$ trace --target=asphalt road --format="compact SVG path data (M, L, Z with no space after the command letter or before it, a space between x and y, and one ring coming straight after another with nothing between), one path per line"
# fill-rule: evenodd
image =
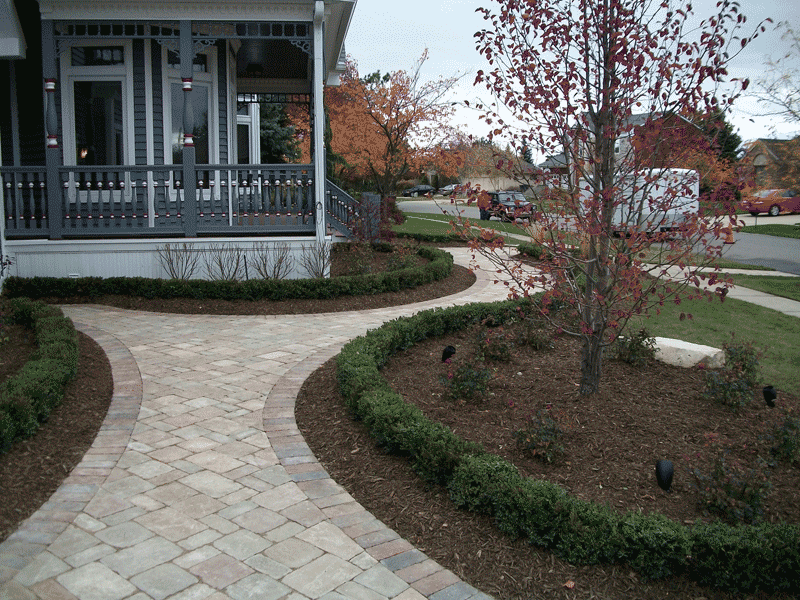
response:
M800 240L740 232L735 234L735 243L726 245L723 254L724 258L741 263L772 268L784 272L800 275ZM430 214L442 214L443 210L450 214L455 214L459 211L463 211L463 215L471 219L479 219L478 207L451 204L447 198L442 197L435 200L405 200L397 204L404 212ZM748 215L739 217L746 225L783 224L791 224L800 223L800 215L783 215L776 217L761 215L757 217Z

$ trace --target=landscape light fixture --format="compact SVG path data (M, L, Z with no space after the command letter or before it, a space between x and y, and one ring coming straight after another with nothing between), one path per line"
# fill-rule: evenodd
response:
M775 408L775 400L777 396L777 391L772 385L768 385L763 388L763 394L765 402L769 408Z
M657 482L660 488L667 492L671 492L671 484L673 479L674 471L673 463L669 460L658 460L656 464L655 471Z

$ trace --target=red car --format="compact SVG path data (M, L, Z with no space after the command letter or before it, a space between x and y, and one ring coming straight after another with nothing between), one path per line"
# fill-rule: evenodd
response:
M754 216L760 213L767 213L771 216L776 216L783 212L793 213L800 212L800 195L795 190L789 189L773 189L759 191L741 202L741 208Z

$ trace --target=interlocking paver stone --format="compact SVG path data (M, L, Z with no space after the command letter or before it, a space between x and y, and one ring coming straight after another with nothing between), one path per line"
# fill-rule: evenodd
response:
M324 594L336 588L343 583L352 579L361 573L360 569L350 563L330 554L325 554L310 563L294 571L285 577L282 581L299 592L313 599L318 598Z
M124 577L130 577L166 562L170 561L183 553L182 549L175 544L161 537L154 537L136 545L103 558L101 562Z
M327 522L323 522L316 525L297 535L297 537L343 559L348 560L361 552L362 548L338 528Z
M107 351L114 374L114 395L106 422L79 466L31 521L0 545L0 596L47 600L218 600L251 598L297 600L415 600L436 594L435 600L458 600L475 591L385 527L330 478L312 454L294 420L295 396L306 377L351 339L391 319L440 305L501 298L505 288L491 285L493 275L479 273L479 283L467 292L442 300L344 315L222 316L157 314L90 306L67 306L64 312ZM455 251L458 264L469 264L469 252Z
M296 538L289 538L271 547L264 551L264 555L282 564L292 568L298 568L308 563L321 555L323 551L317 547Z
M243 561L252 556L259 553L273 543L254 533L240 529L234 533L223 537L213 543L214 547L239 560Z
M190 568L189 572L199 577L203 582L216 589L222 589L233 583L254 572L254 569L226 554L220 554Z
M119 600L136 592L136 587L128 581L102 564L92 563L60 575L56 581L80 600Z
M386 597L393 597L397 595L408 587L407 583L392 573L383 565L377 565L356 577L354 581Z

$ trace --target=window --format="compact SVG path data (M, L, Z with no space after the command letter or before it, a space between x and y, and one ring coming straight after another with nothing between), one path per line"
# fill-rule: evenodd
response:
M77 165L122 165L124 161L124 130L122 92L122 83L118 81L75 81L73 85L76 161Z
M66 165L84 165L117 166L127 164L133 154L132 114L132 78L130 61L131 51L130 41L111 45L100 43L86 42L82 45L67 47L61 54L61 79L63 83L63 97L62 110L64 158Z

